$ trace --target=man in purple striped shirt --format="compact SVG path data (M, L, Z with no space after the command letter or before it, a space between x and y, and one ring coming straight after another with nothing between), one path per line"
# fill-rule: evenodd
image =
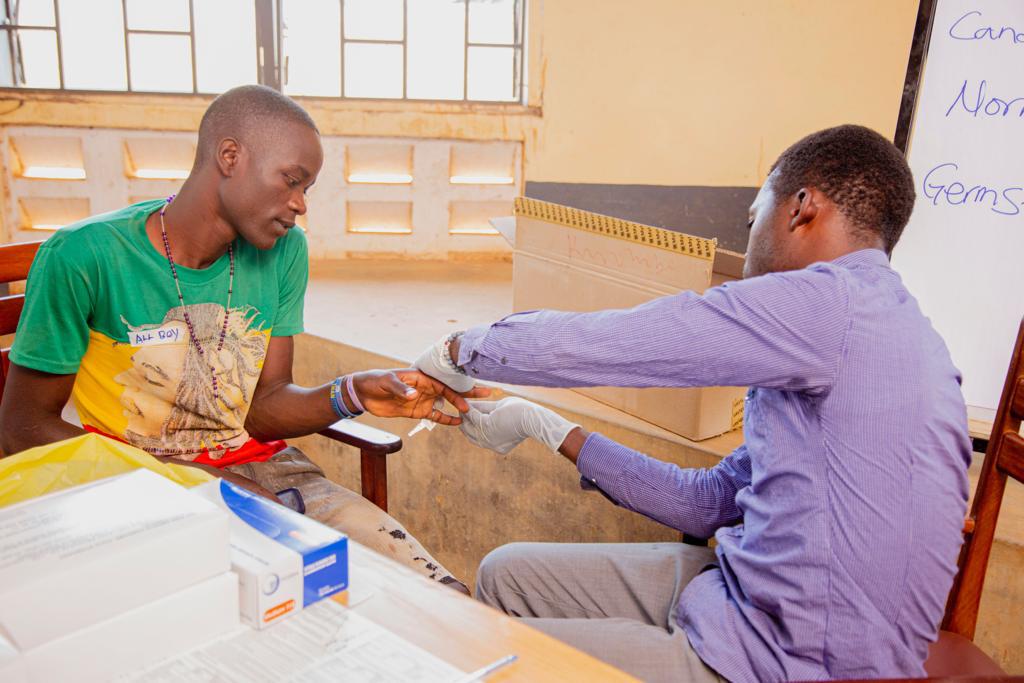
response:
M743 445L712 469L685 469L648 457L521 399L474 404L463 430L477 444L506 452L527 437L537 438L575 463L585 484L599 488L618 504L691 535L716 537L715 550L679 544L511 544L494 551L480 566L478 597L642 678L752 681L920 676L954 575L968 490L966 472L971 453L959 376L945 346L887 260L913 209L913 178L901 153L883 137L861 126L840 126L808 136L782 153L750 210L750 236L743 280L710 289L702 295L686 291L629 309L580 314L549 311L522 313L468 331L426 351L418 365L457 389L477 378L527 385L670 387L748 385Z

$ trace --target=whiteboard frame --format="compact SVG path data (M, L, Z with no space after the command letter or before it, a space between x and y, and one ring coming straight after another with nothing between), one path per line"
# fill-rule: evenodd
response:
M908 62L901 103L893 143L907 156L916 111L919 92L930 43L937 0L920 0Z

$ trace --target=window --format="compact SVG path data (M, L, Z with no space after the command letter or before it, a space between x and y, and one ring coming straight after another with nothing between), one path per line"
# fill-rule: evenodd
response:
M525 0L278 0L280 49L283 62L283 91L289 95L356 98L512 102L523 100L523 45Z
M218 93L235 85L257 81L255 6L253 0L31 0L4 0L0 9L0 86L81 90L184 93ZM228 24L232 31L222 30Z
M457 101L522 102L523 96L525 0L0 0L0 87L129 92L215 94L242 83L264 82L294 96Z

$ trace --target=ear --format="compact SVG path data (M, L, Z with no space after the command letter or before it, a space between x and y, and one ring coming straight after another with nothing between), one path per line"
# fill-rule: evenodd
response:
M233 176L237 169L240 159L241 150L238 141L233 138L225 138L218 144L216 152L216 160L218 168L222 175L229 177Z
M789 229L793 231L811 223L817 216L820 209L820 199L818 191L812 188L800 188L795 194L789 204Z

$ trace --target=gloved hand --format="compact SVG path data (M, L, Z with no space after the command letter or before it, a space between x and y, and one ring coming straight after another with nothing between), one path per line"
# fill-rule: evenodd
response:
M521 398L511 397L496 401L468 401L471 409L464 416L459 428L473 444L503 454L508 452L528 438L535 438L556 453L570 431L579 426L570 422L551 410Z
M473 379L455 369L454 365L450 360L447 335L425 350L415 361L414 366L425 374L436 379L450 387L459 393L465 393L472 389L475 383Z

